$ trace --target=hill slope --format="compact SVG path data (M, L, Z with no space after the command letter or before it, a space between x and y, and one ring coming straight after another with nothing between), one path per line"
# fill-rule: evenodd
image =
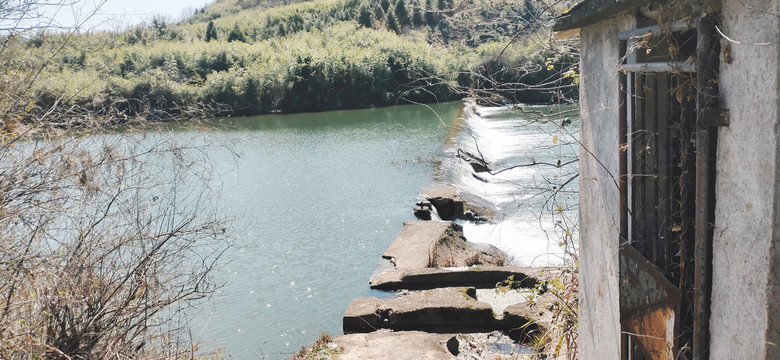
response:
M485 92L492 96L501 95L509 102L547 101L575 93L569 88L563 92L552 88L571 82L572 77L561 80L560 71L576 61L554 44L542 24L550 20L557 10L539 1L468 0L455 4L450 0L219 0L177 24L159 18L121 33L106 32L69 35L39 35L30 39L11 39L2 54L4 79L11 95L3 95L4 123L36 121L45 114L49 122L74 123L90 118L118 121L140 116L154 121L171 118L258 114L272 112L302 112L390 105L402 101L427 102L449 100ZM23 91L27 74L41 70L29 91Z

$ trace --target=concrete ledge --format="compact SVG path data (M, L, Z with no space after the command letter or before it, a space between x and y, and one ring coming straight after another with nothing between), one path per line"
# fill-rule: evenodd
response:
M337 357L341 360L397 359L408 360L444 360L455 359L458 352L459 343L454 334L438 334L415 331L406 331L396 332L384 330L372 333L350 334L337 337L333 340L334 344L343 350Z
M387 269L374 275L369 282L372 289L387 290L412 289L428 289L445 286L471 286L479 288L490 288L513 275L515 279L521 279L520 286L524 288L530 288L538 283L538 279L530 275L535 272L533 268L497 266L475 266L471 267L445 268L401 269Z
M429 256L434 249L434 246L440 238L447 236L447 230L451 228L452 223L448 222L434 221L412 221L404 223L404 226L400 233L383 254L382 257L391 260L397 269L405 269L424 268L428 266Z
M549 328L549 324L542 309L530 307L528 303L518 303L507 307L498 316L489 303L477 300L475 288L459 287L452 287L413 292L394 298L382 300L372 297L354 299L350 304L343 318L343 330L345 334L373 332L383 329L400 330L418 330L439 333L464 332L486 332L498 330L507 334L513 339L528 343L533 337Z
M549 312L538 309L531 308L528 303L519 303L507 307L503 313L503 331L513 339L522 343L528 343L536 336L547 331L550 327L549 318Z
M383 254L383 260L369 282L372 288L385 290L406 289L426 289L438 287L461 286L491 287L511 275L518 279L526 278L526 272L509 267L503 267L507 256L500 250L490 245L467 242L462 233L462 229L455 223L438 221L412 221L405 223L400 233ZM535 280L528 283L529 288L535 284Z
M424 203L429 204L435 208L438 215L442 220L448 220L463 219L480 222L486 221L493 216L494 211L487 208L487 204L480 205L478 199L474 198L464 199L457 190L451 187L440 187L423 190L419 195L425 199ZM422 207L418 210L424 210Z
M496 326L492 308L488 303L478 301L474 296L474 289L464 288L440 288L432 290L417 292L395 298L381 300L373 297L355 299L349 306L343 318L343 333L371 332L380 329L405 330L422 330L436 332L473 331L488 329L492 329Z

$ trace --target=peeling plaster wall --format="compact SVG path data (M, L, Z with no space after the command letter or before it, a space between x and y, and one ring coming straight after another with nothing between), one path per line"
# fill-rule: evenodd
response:
M726 36L743 44L721 40L730 47L731 65L721 60L720 86L722 107L730 110L731 117L730 126L719 129L717 164L716 195L716 208L713 250L713 281L710 325L711 343L711 359L761 359L778 358L780 349L767 343L778 341L780 301L778 286L778 216L778 159L780 132L778 121L778 85L780 22L780 0L724 0L720 28Z
M611 176L618 176L618 98L619 94L617 69L619 50L617 32L634 28L634 17L623 16L600 22L581 30L581 74L580 97L581 116L580 183L580 271L579 336L578 350L580 359L620 360L620 333L618 277L619 213L619 192L616 179Z

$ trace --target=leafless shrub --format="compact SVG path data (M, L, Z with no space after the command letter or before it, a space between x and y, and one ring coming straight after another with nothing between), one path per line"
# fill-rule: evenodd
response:
M181 358L194 356L193 340L187 336L187 309L198 300L211 295L217 286L211 276L227 246L225 220L218 216L214 205L210 162L203 150L206 145L181 145L164 135L145 135L128 132L84 137L74 136L73 128L91 127L71 120L90 121L80 108L62 108L57 98L48 109L35 109L38 104L24 102L41 73L104 2L86 3L81 0L25 1L4 2L0 9L0 54L5 70L0 90L0 229L0 354L1 359ZM53 19L54 12L72 7L84 10L72 26L62 26ZM58 40L53 52L37 41ZM43 36L50 31L59 32L57 37ZM106 112L117 108L106 102Z
M192 350L185 336L184 310L195 301L210 295L216 287L210 276L227 246L224 222L212 210L209 171L201 147L183 147L162 139L146 147L134 136L128 134L45 141L4 142L0 151L0 225L5 231L0 236L0 358L9 359L41 357L56 358L98 358L175 357Z

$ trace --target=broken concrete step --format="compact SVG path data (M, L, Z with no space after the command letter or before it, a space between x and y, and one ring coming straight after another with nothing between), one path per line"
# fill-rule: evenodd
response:
M432 220L432 206L430 202L426 201L420 201L415 206L413 211L416 218L420 220Z
M522 267L498 266L482 266L442 268L393 269L392 267L387 267L373 275L370 281L371 289L386 290L415 289L429 289L438 287L469 286L480 288L490 288L511 276L520 280L520 287L532 289L539 281L531 275L535 269Z
M490 304L478 301L475 297L474 288L442 288L412 293L394 298L381 300L373 297L359 298L352 301L343 318L343 333L371 332L379 329L440 331L475 331L495 328L495 320Z
M527 303L518 303L505 308L502 315L503 331L511 338L522 343L531 343L535 337L545 333L550 329L550 324L549 313L537 308L533 308Z
M502 251L491 245L468 242L463 235L461 227L454 223L437 221L411 221L405 223L401 232L382 255L383 260L370 281L373 288L382 289L393 289L406 288L410 289L429 288L444 286L492 286L496 283L515 273L512 269L508 271L485 266L500 266L506 262L506 256ZM453 271L449 268L468 269L468 273L458 279L453 276ZM430 283L433 281L444 281L441 283ZM481 270L484 274L475 274Z
M402 331L398 332L384 330L379 332L351 334L336 337L332 342L341 350L337 359L344 360L396 359L409 360L444 360L455 359L458 352L459 343L454 334L438 334L415 331Z
M394 264L396 269L409 269L424 268L428 266L429 259L429 255L434 248L434 244L441 238L446 236L448 229L451 229L452 223L436 221L411 221L405 223L401 232L385 251L382 257L391 260Z
M440 188L430 189L426 191L424 196L428 203L434 207L438 216L441 220L445 220L449 221L464 218L464 202L460 197L458 193L455 189L448 187L444 187Z
M343 330L345 334L371 332L382 329L401 330L417 330L441 333L450 332L464 332L503 331L516 340L530 341L532 337L545 329L544 321L534 314L539 310L531 308L526 302L508 306L499 315L488 302L478 301L475 288L459 287L412 292L395 298L381 300L373 297L354 299L343 316Z

